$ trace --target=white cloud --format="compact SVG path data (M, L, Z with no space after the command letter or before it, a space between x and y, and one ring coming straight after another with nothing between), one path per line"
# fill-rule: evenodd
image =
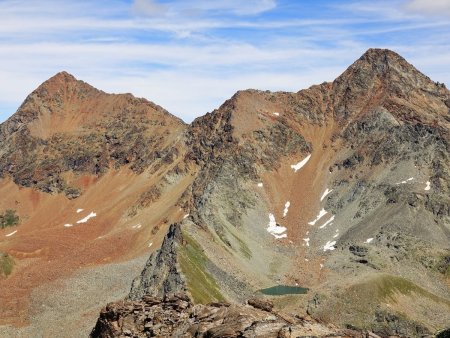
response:
M171 17L175 16L186 15L196 17L211 14L215 14L220 13L224 14L228 13L241 16L252 15L256 15L276 8L276 0L213 0L172 0L163 4L158 2L157 0L134 0L133 7L134 12L138 14L153 16L168 13Z
M186 1L192 8L196 8L203 11L224 11L233 13L237 15L254 15L262 13L274 9L277 5L275 0L244 0L246 1L238 0L217 0L215 1L205 0L195 1Z
M421 14L437 15L439 16L446 15L450 15L450 1L448 0L407 0L405 6L409 10Z
M167 12L167 6L164 5L156 2L155 0L134 0L132 8L134 14L141 16L156 16L164 14Z

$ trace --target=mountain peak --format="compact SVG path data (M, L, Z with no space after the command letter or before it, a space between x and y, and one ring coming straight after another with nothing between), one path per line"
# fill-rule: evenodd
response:
M44 82L27 97L14 115L10 117L7 128L10 134L21 126L26 124L33 137L47 138L57 133L78 133L82 130L88 130L95 125L109 123L119 116L131 119L140 119L152 121L153 125L163 125L172 124L177 126L185 124L161 107L147 100L136 98L130 94L109 94L96 88L65 71L61 71ZM126 113L130 113L128 117L124 117Z
M370 48L344 72L341 76L350 76L352 79L354 75L363 73L368 76L367 80L368 80L378 77L382 77L409 78L413 77L417 80L421 81L426 80L431 81L428 77L419 72L416 68L397 53L388 49Z
M403 100L404 104L415 102L419 105L424 105L433 106L432 101L437 100L446 93L445 87L433 81L427 76L423 74L401 56L395 52L387 49L377 49L373 48L368 50L334 81L333 85L337 102L344 103L340 107L338 115L342 114L346 116L351 112L361 112L366 111L364 107L371 106L375 104L382 105L388 97L395 98L396 101ZM422 95L427 92L426 98Z
M71 74L65 71L61 71L49 78L41 84L38 88L41 87L64 87L68 85L69 84L81 83L83 82L77 79Z
M63 71L59 72L49 79L60 80L73 81L77 81L77 79L71 74L66 71Z
M397 53L393 51L388 49L376 48L369 48L360 58L359 60L365 60L372 63L384 63L389 61L393 61L402 62L406 61L404 58Z
M83 81L79 80L69 73L65 71L61 71L50 78L44 82L38 87L37 92L44 91L48 94L54 94L55 92L59 93L62 91L73 91L73 90L77 91L81 89L86 90L90 90L99 91Z

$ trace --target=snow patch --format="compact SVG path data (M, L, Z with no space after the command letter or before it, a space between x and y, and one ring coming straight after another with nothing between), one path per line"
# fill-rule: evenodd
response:
M141 224L138 224L131 227L134 229L140 229L141 228Z
M83 211L85 209L77 209L76 212L79 213Z
M411 177L406 180L396 183L397 185L401 184L405 184L408 183L408 182L413 180L415 178Z
M330 190L327 188L321 197L320 199L321 203L327 195L333 191L333 189Z
M331 216L333 217L329 217L331 218L327 220L323 225L319 227L320 229L325 228L328 224L332 223L335 218L335 215Z
M424 189L425 191L429 191L431 188L431 182L429 181L426 182L426 187Z
M183 219L187 219L185 218L189 217L190 214L185 214L183 217Z
M287 229L286 227L280 226L277 225L274 215L270 213L269 216L269 224L267 230L269 233L273 235L276 239L285 238L287 237L287 234L283 234Z
M287 217L286 216L288 212L288 210L290 206L290 201L287 201L285 204L285 205L283 213L283 217Z
M337 238L339 235L339 233L336 233L333 237L333 238Z
M322 269L323 268L323 264L320 264L320 268Z
M151 247L153 244L151 241L148 246L149 247Z
M310 153L307 157L298 163L294 165L291 165L291 168L296 172L304 166L309 160L311 156L311 154Z
M74 225L72 224L64 224L64 227L71 227Z
M335 250L335 247L334 247L336 243L336 241L328 241L325 245L323 249L324 253L326 251L331 251Z
M309 248L310 244L309 245L310 238L303 238L303 241L305 241L307 247L308 246Z
M261 182L256 185L261 188L262 186L263 188L263 183Z
M5 237L9 237L15 234L16 232L17 234L17 230L14 231L6 235L5 236Z
M273 115L277 116L281 115L277 112L273 112Z
M372 242L374 238L369 238L364 242L368 244Z
M77 224L84 223L85 223L90 219L97 216L97 214L93 212L92 212L84 218L76 222Z
M325 209L321 209L319 213L314 221L308 222L308 224L312 225L316 225L314 224L321 219L326 213L327 215L327 211Z

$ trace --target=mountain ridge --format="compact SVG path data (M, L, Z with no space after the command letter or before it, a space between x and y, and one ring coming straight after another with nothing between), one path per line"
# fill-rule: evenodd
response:
M91 200L102 206L97 220L103 227L94 234L85 233L82 226L72 229L95 249L99 234L108 246L120 246L115 256L145 254L162 244L161 250L153 253L140 277L134 280L132 294L135 301L147 293L158 296L187 291L196 303L227 301L242 303L258 290L278 284L301 285L311 289L307 295L274 297L275 305L287 312L311 316L325 322L372 331L383 336L391 334L417 336L443 328L450 317L449 281L450 233L449 103L450 93L443 85L433 82L396 53L388 50L370 49L334 81L292 93L251 90L239 91L217 109L186 124L152 106L144 109L131 98L127 104L114 101L94 106L93 110L100 118L92 123L84 121L65 133L45 134L51 124L42 124L44 128L12 128L1 125L0 177L11 177L17 185L43 192L40 198L62 198L61 191L69 198L64 214L52 223L63 241L63 223L72 210ZM67 73L59 73L47 85L54 91L62 83L79 83ZM5 239L0 245L0 251L16 252L18 244ZM24 231L38 225L34 220L23 224ZM18 145L23 148L21 157L11 152ZM98 250L99 257L108 258L112 254ZM23 195L16 194L19 203L28 203ZM83 153L70 163L68 155ZM18 214L32 215L28 209L22 208ZM111 193L106 192L101 184L111 185ZM157 117L150 123L145 123L153 112ZM16 275L27 270L20 263ZM83 145L84 149L69 147L71 143ZM164 238L167 231L178 235ZM169 267L154 262L171 262ZM108 95L98 90L94 95ZM13 138L21 142L4 142Z

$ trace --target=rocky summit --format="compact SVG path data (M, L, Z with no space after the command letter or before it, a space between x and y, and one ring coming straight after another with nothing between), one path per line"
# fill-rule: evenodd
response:
M436 335L445 337L450 321L450 92L444 85L433 81L393 51L371 48L332 83L323 83L295 93L251 90L240 91L218 108L187 125L156 104L127 94L107 94L63 72L43 83L0 128L0 196L0 214L15 220L0 230L0 251L5 258L0 277L0 336L30 336L101 337L424 337Z

